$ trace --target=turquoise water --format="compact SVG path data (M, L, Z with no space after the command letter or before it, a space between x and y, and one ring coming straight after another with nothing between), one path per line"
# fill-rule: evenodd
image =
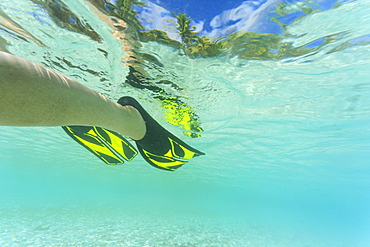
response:
M165 126L188 143L206 153L175 172L165 172L151 167L140 157L121 166L107 166L70 139L61 128L28 128L0 127L0 246L300 246L370 246L370 128L369 39L370 31L369 2L365 0L353 1L335 5L332 1L292 2L265 1L257 2L227 1L222 9L215 3L210 13L219 17L210 17L205 2L176 6L171 2L146 2L145 6L133 5L137 12L134 19L126 17L121 19L108 11L117 1L101 6L102 1L14 1L0 0L0 49L52 68L116 100L123 95L133 95ZM178 34L174 17L169 10L190 14L199 36L233 40L216 55L197 53L192 43L176 48L160 40L138 41L138 35L145 30L161 30L178 43L187 43ZM199 138L188 138L180 127L166 122L167 113L158 99L170 95L191 106L204 130ZM148 80L167 93L136 87L126 82L128 67L137 64L144 68ZM261 36L255 37L256 47L250 47L250 42L240 42L227 36L244 32L277 35L275 50L266 55ZM286 11L279 18L275 15L278 4ZM158 82L165 80L176 83L177 87ZM281 24L270 21L274 16Z

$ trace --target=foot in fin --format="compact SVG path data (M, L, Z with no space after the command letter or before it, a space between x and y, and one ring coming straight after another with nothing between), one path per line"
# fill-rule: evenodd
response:
M118 133L94 126L62 126L63 130L73 139L78 143L95 155L104 162L109 165L116 165L123 164L124 160L131 161L138 153L134 146Z
M136 142L138 150L146 161L153 166L160 169L171 171L178 169L190 159L197 156L204 155L204 153L188 145L165 129L151 117L135 99L131 97L126 96L119 99L118 103L124 106L128 105L137 109L140 113L146 123L147 130L144 138Z

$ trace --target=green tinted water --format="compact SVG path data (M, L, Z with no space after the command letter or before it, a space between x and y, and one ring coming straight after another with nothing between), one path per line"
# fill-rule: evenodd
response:
M142 42L139 51L154 56L163 66L158 66L145 60L148 75L155 79L175 82L184 89L180 90L165 84L160 86L168 93L180 98L195 110L204 130L201 137L192 139L183 135L181 129L165 122L166 112L150 90L142 90L124 83L129 69L121 63L131 49L122 50L122 45L112 34L113 28L98 18L96 9L81 1L63 1L68 9L83 21L85 31L87 22L93 31L86 34L58 26L51 16L36 3L23 0L14 5L13 1L1 1L1 9L8 17L26 30L28 34L18 32L1 22L1 37L7 41L6 51L50 67L114 99L127 94L140 98L144 105L160 122L187 142L205 152L206 156L195 159L174 173L154 169L138 157L132 162L116 167L106 166L64 134L60 128L23 128L1 127L0 146L0 210L0 245L5 246L367 246L370 242L369 189L369 114L370 110L369 65L369 45L364 41L356 42L356 38L370 34L368 14L369 4L365 1L356 1L337 8L310 15L286 29L295 37L288 37L296 48L322 37L342 33L340 37L315 50L299 55L278 59L258 60L229 56L189 58L182 50L152 42Z

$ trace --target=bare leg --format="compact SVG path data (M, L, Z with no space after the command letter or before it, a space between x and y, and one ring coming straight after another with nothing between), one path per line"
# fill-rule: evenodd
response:
M144 137L146 130L145 124L139 112L134 108L130 106L122 106L87 87L69 78L42 66L4 52L0 52L0 125L13 126L52 126L77 125L98 126L109 129L138 140Z

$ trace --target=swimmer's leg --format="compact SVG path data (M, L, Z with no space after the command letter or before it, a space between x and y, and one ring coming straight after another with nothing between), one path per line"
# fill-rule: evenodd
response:
M26 60L4 52L0 52L0 125L7 126L55 126L76 125L97 126L112 130L124 135L128 136L136 140L140 140L144 137L146 130L145 124L139 112L133 106L122 106L76 81L44 67Z

